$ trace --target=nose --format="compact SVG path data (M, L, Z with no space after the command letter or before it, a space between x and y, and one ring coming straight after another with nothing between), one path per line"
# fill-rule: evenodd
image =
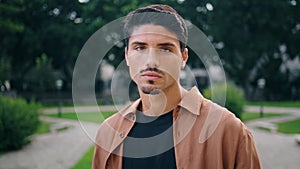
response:
M159 62L160 63L158 54L154 48L150 48L148 51L148 54L146 62L146 66L152 68L157 68L159 66Z

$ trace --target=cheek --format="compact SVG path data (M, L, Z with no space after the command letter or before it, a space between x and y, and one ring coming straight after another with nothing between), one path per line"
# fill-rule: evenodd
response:
M132 56L128 56L127 60L129 68L129 70L131 78L135 80L135 78L138 74L141 69L142 71L143 64L141 64L145 61L143 61L141 56L134 55Z
M160 69L172 77L173 79L178 80L180 75L181 66L182 60L179 56L173 55L165 55L161 61L160 65Z

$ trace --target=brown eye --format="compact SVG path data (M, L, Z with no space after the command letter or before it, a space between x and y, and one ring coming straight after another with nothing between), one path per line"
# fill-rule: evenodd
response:
M142 46L137 46L136 45L135 50L140 51L146 48Z
M165 52L171 52L171 49L167 48L161 48L160 51Z

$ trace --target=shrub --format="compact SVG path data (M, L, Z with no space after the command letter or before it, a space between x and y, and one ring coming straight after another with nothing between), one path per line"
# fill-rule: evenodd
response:
M209 88L205 89L203 93L204 97L209 98L207 99L212 99L211 92L212 91L213 91L216 98L212 98L214 99L213 101L226 107L229 110L236 115L236 117L240 118L243 111L243 109L245 102L243 91L237 87L237 86L232 83L227 83L226 85L224 84L217 84L212 87L214 88ZM226 96L225 105L222 105L221 95L223 95L226 88Z
M14 99L6 97L0 95L0 147L0 151L5 151L10 150L19 149L23 146L29 142L28 136L34 133L37 128L39 123L38 116L38 105L33 102L28 103L23 99L20 98Z

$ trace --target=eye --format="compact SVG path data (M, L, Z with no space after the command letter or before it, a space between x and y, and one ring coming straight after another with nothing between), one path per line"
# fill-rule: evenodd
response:
M171 52L171 49L169 48L160 48L160 51L165 52Z
M146 47L142 46L138 45L140 46L136 46L135 45L134 50L139 51L146 49L144 48Z

